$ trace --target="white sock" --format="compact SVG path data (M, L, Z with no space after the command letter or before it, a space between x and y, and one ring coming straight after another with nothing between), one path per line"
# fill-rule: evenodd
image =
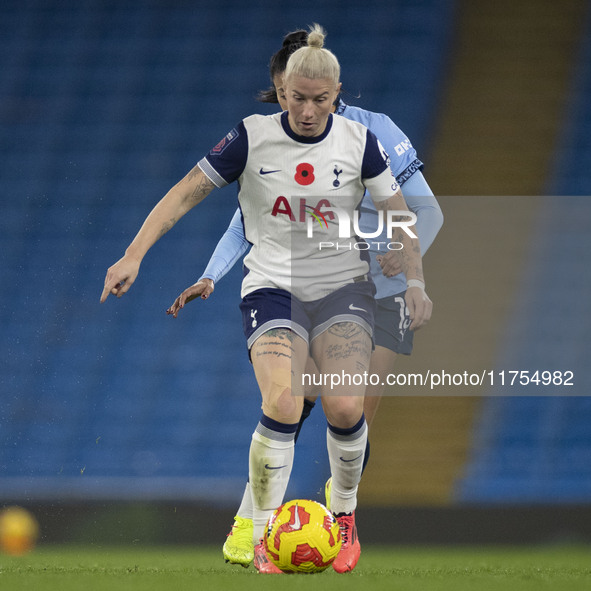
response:
M350 429L339 429L329 425L327 431L327 446L332 477L330 505L333 514L354 512L357 504L357 492L362 473L365 450L368 434L368 427L363 415L356 426Z
M253 506L250 485L247 481L241 502L238 510L236 515L242 518L251 519L252 521L253 515Z
M253 509L253 540L256 545L263 536L264 528L273 511L281 505L286 491L293 464L294 452L294 439L297 423L293 425L284 425L263 416L252 437L249 460L249 480Z

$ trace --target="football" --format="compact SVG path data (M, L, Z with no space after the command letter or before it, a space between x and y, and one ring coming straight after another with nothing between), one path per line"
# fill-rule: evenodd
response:
M314 573L323 571L332 563L339 553L341 546L341 536L339 526L331 512L323 505L315 501L299 499L287 502L278 508L268 521L263 538L263 543L269 558L278 568L287 573Z
M39 533L39 527L37 522L30 512L21 507L13 506L3 509L0 513L0 549L6 553L15 556L23 555L32 550L36 543Z

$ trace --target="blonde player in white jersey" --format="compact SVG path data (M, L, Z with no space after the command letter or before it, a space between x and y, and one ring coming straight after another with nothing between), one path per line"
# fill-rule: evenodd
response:
M253 434L249 459L249 474L254 510L254 541L260 540L267 518L282 502L293 464L294 437L303 405L302 373L309 353L324 374L361 373L368 370L372 346L374 287L367 277L369 265L353 234L348 248L319 248L319 233L309 239L307 217L301 212L325 213L322 242L334 244L342 238L337 215L328 215L338 209L351 219L367 188L379 212L408 210L375 136L361 125L330 114L340 89L340 67L334 55L323 47L324 31L316 25L309 34L308 45L291 55L284 78L288 112L265 117L256 115L243 120L183 179L169 191L153 209L121 259L107 270L101 303L111 294L121 298L133 284L145 254L179 219L217 187L237 180L246 236L253 245L245 264L248 271L243 283L241 309L250 356L261 393L263 414ZM368 428L363 415L364 384L337 387L321 399L328 423L327 445L332 477L331 508L342 528L352 528ZM420 247L410 232L398 229L391 239L403 244L402 262L409 286L405 296L415 330L429 320L430 303L424 291ZM359 544L339 556L338 573L353 569L359 557ZM255 564L260 572L269 572L262 544L256 544Z

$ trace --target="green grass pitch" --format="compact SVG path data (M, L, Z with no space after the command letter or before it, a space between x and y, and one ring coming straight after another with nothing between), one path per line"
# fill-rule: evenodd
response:
M574 591L591 589L591 548L584 546L567 546L528 548L457 548L363 547L361 560L354 572L340 576L330 569L323 573L314 575L258 575L252 566L248 569L226 565L221 557L221 549L209 547L156 547L41 546L25 557L0 556L0 590L5 591L163 591L230 590L251 591L305 589L309 591L385 590L392 591L486 591L490 589L512 591Z

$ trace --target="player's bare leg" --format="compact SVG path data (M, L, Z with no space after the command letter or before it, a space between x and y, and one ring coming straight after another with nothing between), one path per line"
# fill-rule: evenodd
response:
M253 561L254 555L254 549L252 540L253 536L253 511L254 513L250 482L247 482L245 488L242 499L231 529L223 548L224 559L228 562L235 564L240 564L246 567ZM309 401L303 401L303 410L300 416L298 427L295 436L296 442L303 421L302 416L308 416L315 403L316 396L312 396ZM317 369L313 361L308 356L305 373L317 372ZM282 351L275 351L278 356L283 356ZM260 379L264 379L263 374ZM255 545L259 542L255 540ZM258 354L260 357L260 349Z
M346 572L354 569L360 555L360 548L355 523L355 512L357 501L357 491L362 472L368 429L363 412L365 384L361 381L352 379L345 381L331 390L323 392L322 404L328 421L327 438L327 446L332 474L330 500L331 510L339 523L343 540L341 551L332 565L337 572ZM371 351L371 338L362 326L353 322L342 322L334 325L315 339L312 344L312 353L322 374L351 375L362 374L369 370Z
M274 510L282 504L293 464L295 434L303 406L302 374L308 353L307 343L288 328L271 329L256 340L251 349L251 359L262 397L263 415L252 437L249 458L249 479L253 508L253 526L254 564L260 573L268 574L279 572L276 566L269 561L262 546L259 542L262 537L265 525Z
M387 375L391 372L398 354L385 347L376 346L371 357L369 374L379 376L379 383L375 385L368 383L365 394L364 407L364 412L368 426L371 426L376 415L382 397L385 391Z

